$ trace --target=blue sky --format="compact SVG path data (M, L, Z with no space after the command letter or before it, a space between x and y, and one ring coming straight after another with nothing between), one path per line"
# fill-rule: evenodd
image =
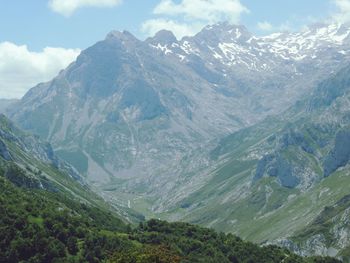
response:
M122 4L109 8L83 7L75 11L71 16L67 17L50 9L48 4L49 0L4 0L0 9L0 41L10 41L19 44L26 44L33 50L40 50L47 46L56 46L68 48L85 48L105 37L108 32L114 29L119 30L127 30L139 35L139 27L152 13L152 8L157 4L158 0L124 0Z
M48 0L5 0L1 2L0 15L0 41L9 41L18 44L26 44L31 50L36 51L48 46L71 48L85 48L104 37L112 29L122 30L126 29L140 38L144 38L147 34L141 31L142 24L146 21L158 17L151 12L159 4L160 0L124 0L121 4L110 7L82 7L68 17L54 11L49 8ZM292 29L296 29L305 24L312 23L311 19L321 19L329 17L335 9L334 1L324 0L241 0L242 5L246 6L251 12L241 14L240 23L246 25L250 31L260 34L264 33L256 27L259 22L267 22L277 27L288 24ZM173 1L177 4L181 1Z
M107 33L112 30L128 30L139 38L143 39L163 28L173 30L178 38L198 32L204 25L221 21L227 20L234 24L244 24L252 32L259 35L285 30L298 30L304 26L315 22L336 19L346 21L350 16L350 0L201 0L3 0L0 4L0 96L5 98L20 97L31 87L41 81L47 81L57 74L59 70L65 67L74 60L81 50L104 38Z

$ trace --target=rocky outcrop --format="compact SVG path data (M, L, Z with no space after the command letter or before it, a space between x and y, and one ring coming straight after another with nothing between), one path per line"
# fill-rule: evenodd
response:
M311 144L310 143L300 131L296 131L292 129L282 135L279 141L279 146L281 149L285 149L289 147L290 146L297 146L301 148L304 151L308 153L313 154L314 150Z
M293 167L283 156L270 154L271 155L267 155L260 160L257 167L255 176L253 180L255 182L264 176L264 174L269 176L278 178L279 182L283 187L294 188L299 184L300 180L295 174Z
M350 131L345 130L338 133L335 140L335 145L334 147L325 159L323 166L324 172L324 176L327 177L339 168L345 166L350 160Z
M0 114L0 157L7 161L11 161L22 162L20 158L16 158L18 157L15 152L9 150L7 144L11 143L16 146L27 154L44 163L52 166L59 170L66 172L69 176L82 184L85 184L82 178L75 168L63 161L58 158L54 152L53 147L49 143L41 141L39 137L24 132L18 129L12 122L7 119L5 115ZM21 164L24 166L27 164L23 163ZM28 185L32 185L32 183L28 183Z

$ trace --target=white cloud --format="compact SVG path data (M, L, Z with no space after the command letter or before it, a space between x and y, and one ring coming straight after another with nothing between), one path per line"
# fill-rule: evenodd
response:
M338 12L333 16L334 20L341 23L350 22L350 0L333 0L334 3L338 9Z
M295 31L304 30L308 27L307 26L303 24L301 25L297 25L297 22L292 22L289 20L287 20L281 24L277 25L274 25L266 21L257 23L257 27L261 32L269 34L275 32L291 32ZM301 21L300 19L297 21Z
M196 24L198 25L191 24L191 25L174 21L172 20L164 19L160 18L162 19L154 19L148 20L142 24L142 31L147 33L147 34L152 36L159 31L163 29L166 29L171 31L175 34L174 35L180 38L183 36L189 36L193 35L199 31L204 26L201 24Z
M19 98L24 95L26 91L40 82L49 81L58 74L58 72L66 67L73 61L74 61L79 54L81 50L46 47L42 52L32 52L28 50L27 46L23 45L19 46L9 42L2 42L0 45L0 98Z
M274 29L274 28L271 23L270 23L266 21L262 22L258 22L257 24L257 27L262 31L267 31L267 32L275 30Z
M250 12L247 8L241 4L239 0L182 0L178 5L171 0L162 0L156 7L153 12L158 15L164 15L171 16L182 15L188 19L202 20L211 23L213 23L224 20L228 21L232 23L239 23L240 15L245 12Z
M112 7L116 6L122 2L122 0L50 0L49 2L49 6L53 11L65 16L70 16L78 9L84 7Z
M182 0L178 3L176 3L172 0L161 0L159 4L154 8L153 13L159 17L156 19L149 20L143 23L142 30L148 35L152 35L157 31L164 29L173 30L175 35L180 38L186 35L192 35L197 32L206 25L216 23L222 21L227 21L234 24L238 24L240 20L240 16L244 13L249 13L249 10L238 0Z

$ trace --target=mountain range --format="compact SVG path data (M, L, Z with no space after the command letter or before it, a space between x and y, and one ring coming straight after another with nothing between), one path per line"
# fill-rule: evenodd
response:
M39 84L33 88L18 102L9 106L5 113L20 127L50 142L55 153L73 168L93 190L125 214L134 210L146 216L195 223L234 233L253 242L282 244L304 255L315 254L337 256L348 259L350 229L346 217L349 211L347 186L349 175L348 163L350 158L349 111L350 65L350 26L345 24L317 24L297 33L280 33L262 37L253 36L245 27L222 23L205 27L198 35L177 40L170 31L162 31L142 42L128 32L113 31L103 40L82 52L77 60L50 82Z

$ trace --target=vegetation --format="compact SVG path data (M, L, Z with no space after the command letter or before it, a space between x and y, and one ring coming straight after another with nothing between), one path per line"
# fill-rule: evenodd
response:
M1 191L0 196L0 229L0 262L52 262L56 259L64 259L68 262L72 262L81 261L88 256L84 248L89 244L88 241L102 228L112 231L126 231L127 227L123 222L112 214L88 205L70 200L57 193L52 193L36 190L28 190L15 187L12 183L5 179L0 177L0 187Z
M0 263L15 262L119 262L127 263L134 262L249 262L339 262L330 258L302 258L284 249L274 246L260 247L254 244L246 242L231 234L216 233L212 230L184 223L168 223L163 221L153 220L141 224L133 230L112 213L65 197L58 192L49 192L42 190L19 188L3 177L0 177L0 237Z

